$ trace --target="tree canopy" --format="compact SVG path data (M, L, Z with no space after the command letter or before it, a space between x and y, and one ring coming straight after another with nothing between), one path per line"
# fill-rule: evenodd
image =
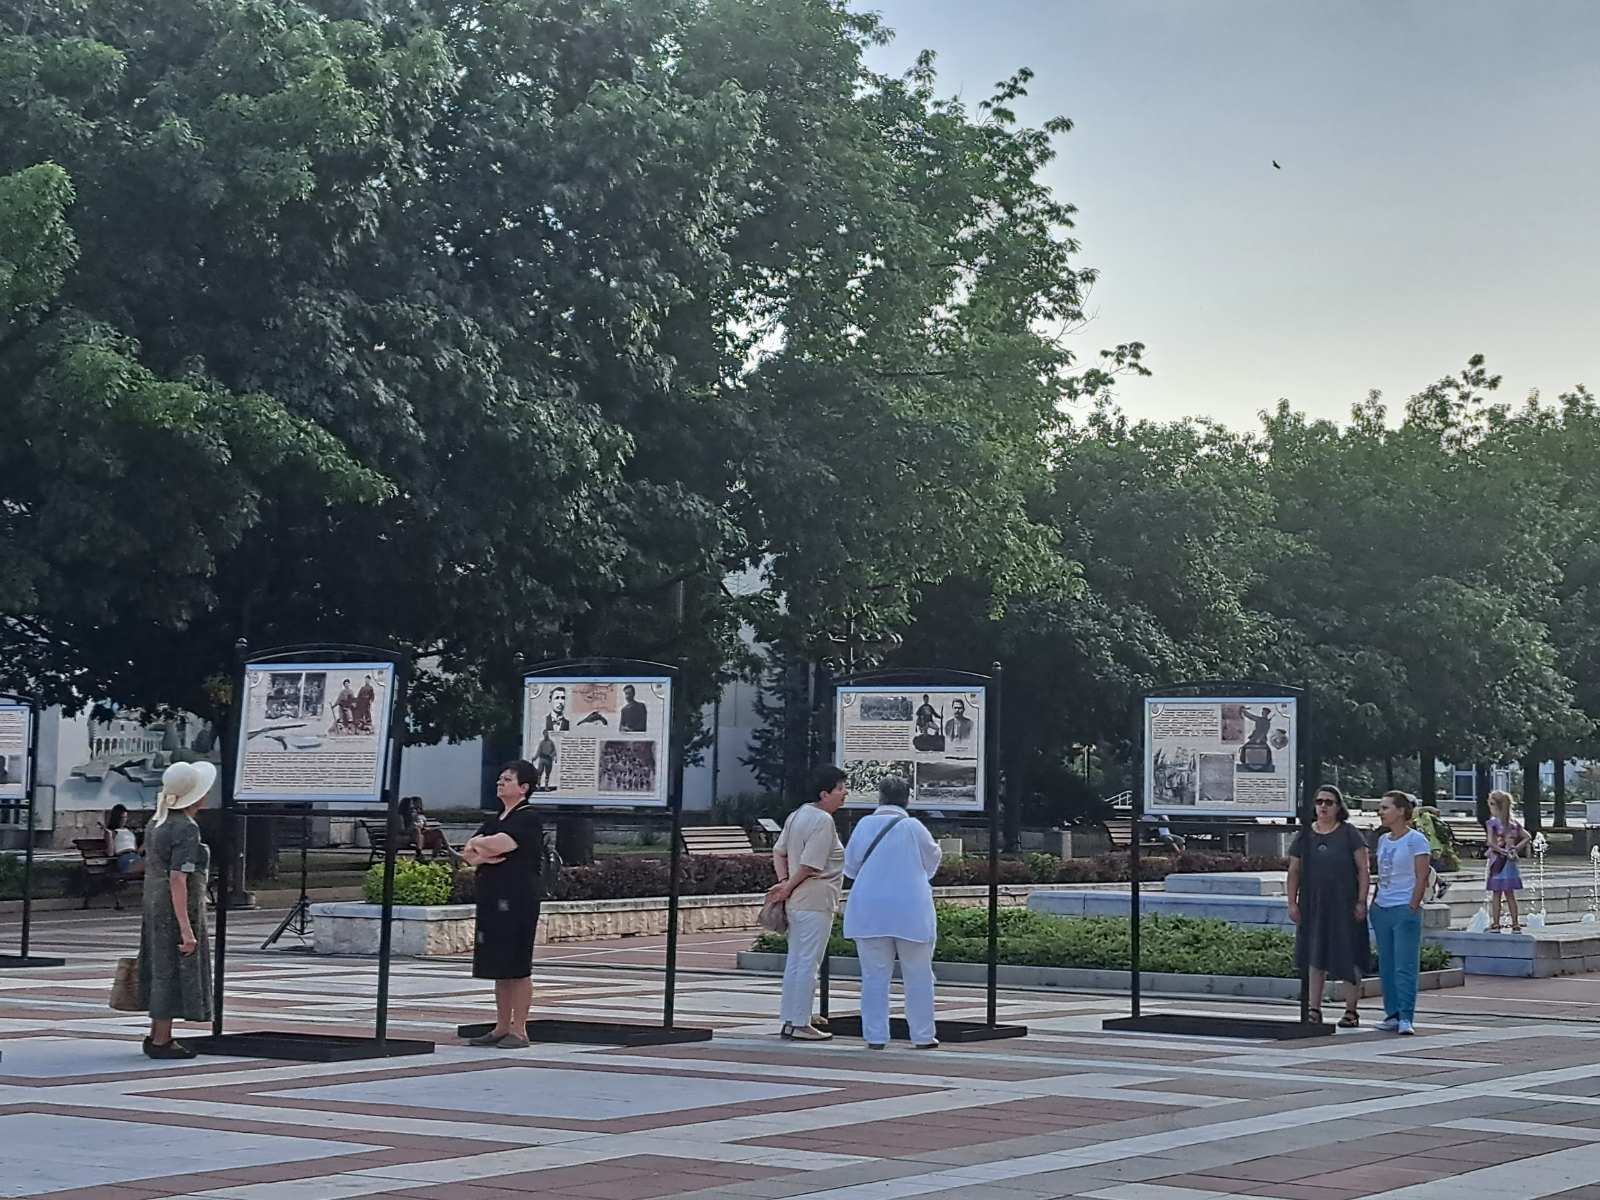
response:
M1482 359L1392 409L1370 396L1343 422L1311 420L1285 401L1253 430L1129 419L1113 403L1115 376L1145 369L1139 342L1078 358L1094 271L1081 263L1072 205L1040 179L1071 123L1017 119L1031 76L1021 69L976 104L946 95L927 54L898 76L870 70L864 55L890 32L836 0L258 0L33 0L0 13L0 681L76 708L95 699L211 711L233 642L375 641L417 656L413 737L468 736L506 727L514 656L602 653L682 662L691 701L755 666L740 633L750 628L800 662L830 657L841 641L902 634L899 661L1009 670L1008 771L1020 791L1086 745L1123 746L1140 690L1193 676L1271 677L1313 689L1326 753L1351 760L1418 753L1485 759L1590 748L1600 716L1598 406L1580 386L1554 403L1504 404ZM757 572L766 589L735 596L724 580Z

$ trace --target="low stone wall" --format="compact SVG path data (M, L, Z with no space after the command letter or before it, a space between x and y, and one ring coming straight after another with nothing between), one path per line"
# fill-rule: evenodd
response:
M1141 971L1141 989L1152 994L1198 994L1247 998L1293 1000L1299 997L1299 981L1295 979L1183 974ZM1001 965L997 969L997 984L1002 987L1127 991L1131 983L1131 971ZM987 982L987 964L934 962L935 979L943 983L981 985ZM739 969L768 974L782 974L786 957L782 954L743 952L736 957ZM1419 974L1420 991L1464 986L1464 971L1456 968ZM847 956L829 957L830 974L840 977L860 978L859 959ZM1331 980L1326 990L1325 1001L1342 1001L1344 983ZM1362 982L1363 997L1381 996L1380 980L1371 977Z
M594 901L547 901L542 905L537 942L543 944L665 934L667 927L667 902L664 897ZM475 924L473 905L395 906L392 927L392 952L398 956L415 957L471 953ZM312 905L315 947L319 954L374 955L378 952L382 906L364 903L317 903ZM679 930L683 933L755 930L763 899L761 894L680 897ZM971 906L987 905L988 889L982 886L934 888L937 900ZM1058 885L1003 885L998 892L1002 907L1025 907L1032 892L1041 889L1060 890Z

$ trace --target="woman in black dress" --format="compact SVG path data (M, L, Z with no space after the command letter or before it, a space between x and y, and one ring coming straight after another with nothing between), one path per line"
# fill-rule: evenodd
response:
M503 811L487 819L462 850L461 859L476 868L476 931L473 964L473 977L495 980L496 1025L486 1034L470 1039L470 1044L512 1049L527 1048L526 1025L531 999L531 969L540 898L539 864L543 845L542 825L529 800L536 778L536 767L520 758L505 765L498 776L495 792Z
M1322 786L1315 795L1315 822L1297 835L1290 849L1286 890L1290 918L1297 924L1297 966L1309 969L1311 1020L1321 1023L1321 1001L1330 975L1346 980L1346 1012L1337 1024L1348 1029L1359 1025L1359 984L1368 966L1367 898L1370 888L1370 867L1365 837L1347 821L1349 816L1337 787Z

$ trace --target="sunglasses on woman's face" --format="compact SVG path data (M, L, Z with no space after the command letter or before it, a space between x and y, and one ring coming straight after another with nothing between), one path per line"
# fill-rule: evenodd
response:
M1320 797L1315 800L1315 805L1319 807L1335 807L1337 802L1330 798Z

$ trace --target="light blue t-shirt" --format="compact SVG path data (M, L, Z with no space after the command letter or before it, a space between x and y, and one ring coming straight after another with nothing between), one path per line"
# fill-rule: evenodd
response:
M1386 833L1378 839L1377 855L1378 865L1378 886L1374 903L1379 907L1393 907L1409 904L1415 888L1415 857L1430 855L1430 847L1426 837L1413 828L1397 839Z

